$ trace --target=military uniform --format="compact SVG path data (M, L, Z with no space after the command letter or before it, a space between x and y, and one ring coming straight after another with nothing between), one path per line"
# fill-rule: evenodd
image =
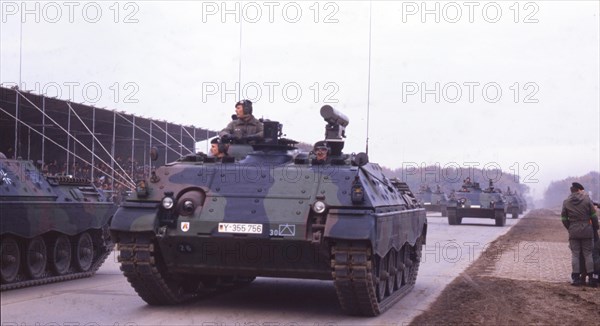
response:
M257 119L252 115L248 115L243 117L236 120L231 121L219 134L220 137L227 135L234 138L239 139L246 137L253 137L262 138L264 134L263 133L263 124Z
M594 235L594 247L592 253L594 264L594 274L595 284L597 287L600 283L600 236L599 231L597 228Z
M583 253L583 258L585 262L585 267L588 273L593 270L593 261L592 254L594 231L598 229L598 219L590 197L583 193L575 192L570 195L563 203L561 218L563 225L569 230L569 244L572 254L572 271L573 285L581 285L582 281L580 278L580 253Z

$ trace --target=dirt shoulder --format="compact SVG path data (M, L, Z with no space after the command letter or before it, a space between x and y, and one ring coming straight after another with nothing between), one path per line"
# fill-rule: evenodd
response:
M557 213L549 210L534 210L516 224L509 232L490 244L479 259L447 286L431 307L412 321L411 325L554 325L560 324L581 325L600 325L600 288L574 287L569 284L571 270L567 234Z

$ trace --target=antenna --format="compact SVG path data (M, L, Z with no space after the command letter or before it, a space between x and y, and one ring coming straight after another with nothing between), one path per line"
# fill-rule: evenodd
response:
M21 18L20 24L19 57L19 81L17 86L17 90L15 110L15 134L14 132L15 137L14 142L13 153L14 159L18 159L19 141L18 143L19 129L19 110L20 102L18 92L21 88L22 84L21 75L22 77L22 43L23 25L23 21Z
M241 99L241 91L242 87L241 83L242 69L242 29L243 17L240 17L240 21L239 40L239 58L238 79L238 100Z
M372 16L372 1L369 1L369 35L368 58L368 74L367 97L367 104L366 135L366 154L368 154L369 135L370 101L370 97L371 75L371 48Z
M22 85L21 86L22 79L21 81L22 73L22 45L23 27L23 21L21 18L20 27L20 40L19 59L19 83L18 85L19 89Z

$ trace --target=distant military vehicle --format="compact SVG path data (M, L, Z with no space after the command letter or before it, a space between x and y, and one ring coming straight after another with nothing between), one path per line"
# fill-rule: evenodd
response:
M522 214L527 210L527 202L525 198L519 193L515 191L514 193L519 203L519 213Z
M520 197L516 193L511 191L510 187L508 187L506 192L504 193L505 201L506 199L507 212L514 219L518 218L519 214L522 214L524 210L522 206L523 206L523 204Z
M112 202L108 202L102 192L95 188L89 180L64 176L43 176L31 161L7 159L2 156L0 160L0 168L1 290L5 290L91 276L95 273L112 250L113 246L108 229L110 218L117 208Z
M426 211L441 212L441 216L447 216L447 207L449 199L447 195L442 191L439 185L436 186L436 190L434 192L428 185L422 185L418 192L414 195L419 199Z
M463 185L461 189L453 193L447 208L448 212L448 223L451 225L458 225L462 223L462 219L466 217L485 218L490 218L495 220L495 226L505 226L506 220L507 206L500 190L494 188L492 180L489 181L489 187L483 191L478 183L467 180Z
M228 156L218 159L201 154L191 155L156 169L148 180L138 180L135 194L122 203L111 224L111 230L120 251L121 270L142 299L152 305L177 304L223 287L248 284L258 276L333 280L342 309L349 314L375 316L386 310L412 289L416 279L427 229L425 213L406 184L386 178L378 164L369 163L366 153L342 154L344 131L350 120L330 106L323 106L320 113L327 123L325 140L330 156L320 162L313 154L298 152L293 145L297 142L282 137L281 125L274 121L264 121L264 139L236 139L237 143L229 144Z

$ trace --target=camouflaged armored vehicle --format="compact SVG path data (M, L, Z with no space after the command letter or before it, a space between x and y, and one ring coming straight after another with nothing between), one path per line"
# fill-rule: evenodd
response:
M436 190L434 192L429 186L423 185L415 195L419 200L424 208L428 211L437 212L441 212L441 216L447 216L447 207L449 199L447 195L442 191L439 185L436 186Z
M514 219L518 218L519 214L522 214L523 212L522 202L520 197L516 193L511 191L510 187L508 187L506 192L504 193L505 201L506 199L507 212Z
M0 158L0 176L1 286L2 290L92 276L110 253L113 247L108 229L110 219L117 207L111 202L107 202L105 197L89 180L62 176L43 176L31 161Z
M386 178L378 164L369 163L366 154L342 154L344 131L349 119L329 106L323 106L320 113L326 121L326 143L330 150L328 160L320 162L311 153L300 153L293 146L296 142L281 137L281 124L271 121L264 121L264 139L244 144L244 139L239 139L239 144L229 144L228 155L220 160L200 154L188 156L156 169L148 180L140 180L134 195L122 203L111 224L111 231L120 251L121 270L142 299L152 305L176 304L224 287L247 284L258 276L333 280L342 309L349 314L372 316L380 314L411 290L416 279L427 228L425 213L406 184Z
M527 210L527 202L525 198L519 193L515 191L514 193L519 203L519 213L522 214Z
M461 189L453 193L447 208L448 214L448 223L451 225L458 225L462 223L462 219L471 217L476 218L486 218L495 219L495 226L504 226L506 223L507 208L505 200L500 190L494 188L492 180L489 181L489 187L483 191L478 183L467 180L463 185Z

